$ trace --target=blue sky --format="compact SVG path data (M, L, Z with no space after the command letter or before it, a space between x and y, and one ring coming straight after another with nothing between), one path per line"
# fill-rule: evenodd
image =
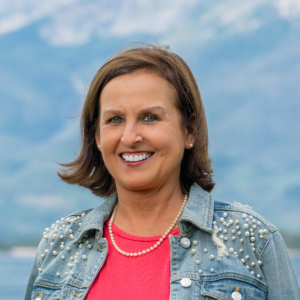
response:
M58 162L70 161L75 158L79 148L79 115L89 84L97 70L111 54L128 42L152 42L167 45L186 60L196 77L206 109L210 138L210 150L217 184L213 194L216 198L224 201L248 204L280 228L295 230L300 227L300 117L299 85L300 79L300 4L299 0L207 1L153 1L148 0L110 1L75 1L2 0L0 6L0 175L0 210L6 212L0 223L7 233L26 236L34 236L55 220L75 210L96 206L101 200L92 196L90 192L61 182L56 174Z

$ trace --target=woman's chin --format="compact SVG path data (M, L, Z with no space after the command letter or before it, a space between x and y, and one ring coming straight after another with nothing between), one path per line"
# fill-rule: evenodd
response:
M125 182L124 181L121 185L122 187L128 190L138 191L151 189L155 187L154 183L153 181L149 181L149 179L147 180L132 180Z

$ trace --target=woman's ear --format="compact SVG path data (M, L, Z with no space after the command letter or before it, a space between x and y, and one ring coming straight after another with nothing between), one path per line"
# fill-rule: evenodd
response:
M186 134L187 132L186 139L185 147L186 149L190 149L194 146L195 140L196 129L195 126L195 115L193 112L190 117L189 123L186 126Z
M97 147L99 150L100 152L101 150L100 137L99 132L98 130L95 134L95 140Z

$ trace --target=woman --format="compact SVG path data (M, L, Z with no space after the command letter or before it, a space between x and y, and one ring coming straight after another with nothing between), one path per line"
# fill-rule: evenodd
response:
M166 49L150 45L127 50L109 59L98 71L88 91L82 114L82 147L78 158L73 162L63 165L66 169L59 174L64 181L89 188L95 195L107 197L103 204L94 209L74 213L58 221L45 231L34 263L27 290L26 299L207 299L300 299L299 285L284 243L276 228L246 206L236 205L215 201L209 193L213 189L212 172L208 151L208 137L204 109L196 82L187 64L178 56Z

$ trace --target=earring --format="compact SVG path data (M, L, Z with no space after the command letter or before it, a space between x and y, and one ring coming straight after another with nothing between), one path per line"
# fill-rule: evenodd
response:
M191 149L193 146L193 144L188 145L190 146Z
M101 147L100 143L98 146L99 150Z

